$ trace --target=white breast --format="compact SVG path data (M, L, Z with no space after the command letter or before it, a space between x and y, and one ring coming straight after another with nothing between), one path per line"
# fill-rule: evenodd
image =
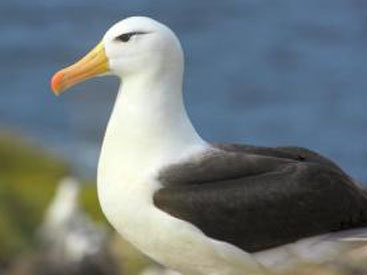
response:
M112 133L109 125L100 157L98 173L98 194L102 209L107 218L119 233L144 253L163 265L186 274L194 275L215 274L222 275L227 274L231 275L242 274L244 270L258 270L258 265L250 256L231 245L213 240L205 236L201 231L191 224L173 217L158 209L154 205L152 199L154 191L161 186L155 179L156 173L160 168L181 158L185 158L206 149L206 144L200 141L186 144L182 143L169 143L170 148L161 147L159 151L147 150L141 144L127 140L121 139L121 135L117 134L114 128Z

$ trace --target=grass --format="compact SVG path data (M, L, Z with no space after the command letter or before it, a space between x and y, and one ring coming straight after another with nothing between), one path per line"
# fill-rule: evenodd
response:
M65 163L58 159L47 154L41 150L34 147L15 136L3 133L0 133L0 241L1 245L0 250L0 263L6 263L16 255L32 246L33 235L36 228L42 220L44 212L53 195L56 185L61 178L68 174L69 168Z
M33 147L29 144L13 135L0 133L0 241L1 245L0 250L0 260L2 264L6 263L16 255L32 246L33 234L37 226L42 220L44 211L51 199L58 181L68 173L69 169L65 163L58 159L50 156L41 150Z

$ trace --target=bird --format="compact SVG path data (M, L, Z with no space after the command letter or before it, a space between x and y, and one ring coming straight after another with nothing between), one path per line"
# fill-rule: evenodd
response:
M49 255L52 250L59 260L64 257L68 262L82 262L85 258L94 256L95 258L100 257L106 249L108 241L106 229L95 223L90 218L81 208L79 204L78 198L80 194L81 183L76 179L71 177L66 177L61 180L56 190L55 195L46 212L44 220L39 231L39 238L45 247L49 248Z
M119 21L108 30L95 48L79 61L55 73L51 80L51 89L58 96L76 84L96 76L111 75L117 76L121 82L105 134L98 163L97 180L97 189L100 205L105 215L116 231L145 254L164 266L182 274L209 275L266 274L272 271L271 266L277 255L302 255L301 243L306 243L311 250L315 248L315 243L322 244L330 243L334 245L320 250L333 250L340 245L342 239L367 244L367 192L334 162L320 154L305 148L294 146L268 147L240 144L210 143L199 136L187 113L183 99L184 53L178 38L169 27L149 17L133 16ZM352 232L341 236L340 232Z
M29 252L16 258L3 274L14 275L24 274L31 275L62 275L66 274L71 275L115 275L120 274L118 262L109 250L110 239L105 228L91 219L78 203L78 199L82 185L76 178L68 176L61 179L55 191L54 196L45 212L44 220L36 232L33 247Z
M38 264L30 274L68 274L75 275L79 274L110 275L118 274L118 265L108 250L109 240L106 229L92 220L79 205L78 198L80 195L81 184L76 178L70 177L66 177L61 179L55 193L55 195L46 211L44 220L39 229L37 238L40 248L40 253Z

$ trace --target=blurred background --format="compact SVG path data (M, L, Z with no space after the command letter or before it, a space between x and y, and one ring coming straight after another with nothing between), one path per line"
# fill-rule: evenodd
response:
M150 16L170 26L181 40L186 55L185 97L188 111L199 133L208 141L246 143L271 146L298 145L318 151L331 158L362 184L367 184L367 75L367 0L286 0L280 1L258 0L199 1L127 0L84 1L80 0L44 1L2 0L0 4L0 243L0 274L42 274L35 267L63 259L69 267L88 254L101 260L101 274L137 274L151 263L114 235L101 214L96 197L94 183L100 146L119 83L114 77L107 77L90 80L57 98L50 92L49 81L55 71L75 61L89 51L102 37L104 33L113 23L132 15ZM85 243L71 249L66 245L69 234L86 237ZM60 274L53 270L43 269L44 274ZM59 237L49 238L47 232L57 232ZM65 274L80 271L74 267ZM113 266L114 270L105 270L103 266ZM63 209L69 200L70 209Z

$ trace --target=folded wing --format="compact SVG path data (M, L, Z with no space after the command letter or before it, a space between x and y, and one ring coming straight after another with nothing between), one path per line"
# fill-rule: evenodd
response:
M339 230L367 226L367 198L365 192L361 189L338 167L334 163L323 157L306 149L295 147L270 148L234 145L217 145L201 156L196 156L186 162L175 164L162 170L159 179L163 187L154 194L154 202L157 207L171 215L189 222L195 225L211 238L228 242L249 252L258 251L289 243L304 238Z

